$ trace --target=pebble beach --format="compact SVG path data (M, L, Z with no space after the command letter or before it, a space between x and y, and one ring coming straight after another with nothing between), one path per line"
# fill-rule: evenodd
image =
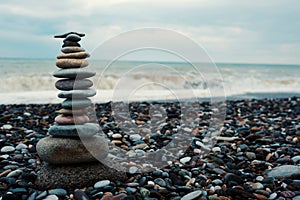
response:
M126 174L126 179L113 181L105 180L99 180L80 188L71 189L63 186L46 190L37 187L35 183L42 163L36 151L36 145L39 140L47 136L49 127L54 123L55 111L60 108L60 104L28 104L0 105L0 195L2 200L19 199L29 200L40 199L54 200L59 199L99 199L103 200L114 199L170 199L233 200L255 199L264 200L270 199L287 200L300 200L300 97L290 97L292 98L256 99L227 101L226 115L220 133L214 145L205 155L201 154L203 135L209 130L207 122L212 111L208 103L201 103L202 108L197 119L192 119L197 126L193 130L185 129L185 131L191 132L193 136L190 146L176 159L163 168L139 173L135 173L140 166L130 163L129 170ZM95 104L96 117L89 116L91 120L99 123L106 138L112 145L127 150L135 149L137 156L142 156L146 152L161 148L170 141L170 137L181 126L179 122L181 117L180 108L176 102L131 102L130 107L132 122L142 127L150 123L149 112L149 105L154 104L160 106L168 112L162 130L158 132L144 131L149 133L147 137L140 137L135 133L127 132L121 130L118 123L114 121L114 114L111 110L110 103Z

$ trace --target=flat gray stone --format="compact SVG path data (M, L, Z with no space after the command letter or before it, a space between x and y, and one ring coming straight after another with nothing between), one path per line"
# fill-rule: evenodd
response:
M86 99L67 99L61 103L62 108L72 109L76 109L85 108L91 106L92 103L90 99L84 98Z
M200 190L196 191L195 191L187 194L180 199L182 200L192 200L196 199L202 195L202 191Z
M60 188L56 189L53 189L48 191L48 194L51 195L55 195L59 196L64 197L67 195L67 191L65 189L61 189Z
M111 183L110 182L109 180L102 180L100 181L99 181L94 184L94 188L97 189L107 186Z
M57 89L65 91L76 90L88 89L89 87L93 86L93 82L91 80L87 79L61 79L63 80L58 80L55 84L55 86Z
M94 72L89 71L84 68L72 68L68 69L61 69L55 72L54 72L53 76L59 78L69 78L73 79L77 78L78 79L87 78L95 76L96 73ZM68 54L63 54L66 55Z
M42 139L37 143L36 147L38 154L42 160L52 164L70 164L90 162L97 161L92 154L97 155L97 159L104 159L108 154L108 145L104 137L96 135L89 138L85 138L84 145L80 139L60 138L55 138L51 136Z
M14 152L15 151L15 147L11 146L5 146L1 148L1 153L7 153Z
M300 161L300 155L296 156L295 156L291 158L295 164L296 163L299 161Z
M300 200L300 195L296 196L291 200Z
M100 129L99 125L92 123L86 123L82 125L77 124L73 125L54 125L49 128L48 131L49 134L55 137L76 137L78 138L79 136L84 138L86 137L90 137L96 134Z
M48 194L48 193L49 192L45 191L41 193L36 197L36 200L40 200L45 198Z
M85 49L80 47L65 47L61 49L62 52L68 54L68 53L83 52L85 51Z
M53 165L45 163L42 163L40 171L38 172L38 176L36 182L37 187L41 190L45 190L55 188L64 188L70 190L78 189L79 188L83 188L89 185L93 185L95 183L100 180L121 181L127 180L126 173L118 171L107 166L99 162L93 163L85 163L73 165Z
M49 195L42 200L59 200L59 198L55 195Z
M63 69L72 68L82 68L87 67L89 63L86 60L82 59L58 59L56 62L56 66Z
M72 99L81 98L91 97L96 95L96 91L93 89L88 89L86 90L78 90L64 91L58 94L58 97L61 98L68 98Z
M287 177L285 178L292 177L300 177L300 166L292 165L281 165L283 166L276 167L270 170L266 170L265 172L267 175L267 176L276 178L281 177Z

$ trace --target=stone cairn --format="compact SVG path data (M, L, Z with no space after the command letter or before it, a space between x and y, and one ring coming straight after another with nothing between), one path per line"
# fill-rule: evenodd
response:
M93 82L87 78L93 77L96 73L87 70L88 63L85 59L90 56L78 43L85 34L71 32L61 35L55 36L55 38L64 38L61 51L64 53L57 56L56 67L61 68L52 75L57 78L61 78L55 84L56 89L62 90L57 97L65 99L61 104L61 109L57 111L58 115L55 119L55 124L49 128L48 132L50 136L42 139L37 143L37 152L42 160L47 163L41 167L37 183L42 188L51 188L61 186L66 187L78 187L85 186L95 180L112 178L115 172L96 160L104 159L108 154L108 146L105 138L99 135L99 124L91 123L87 115L88 109L92 104L89 98L96 94L95 90L91 89ZM97 159L92 154L97 154Z

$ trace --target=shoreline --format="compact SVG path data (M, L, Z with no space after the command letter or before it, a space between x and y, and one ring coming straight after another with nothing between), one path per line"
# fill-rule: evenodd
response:
M6 97L0 99L0 105L13 104L51 104L60 103L64 100L57 97L58 91L36 91L32 92L27 92L5 93L0 93L1 96ZM223 97L214 97L215 100L219 99L221 101L251 100L252 99L276 99L285 98L300 97L300 93L294 92L255 92L251 93L238 94L234 94ZM150 102L155 101L160 102L173 101L177 101L175 97L170 96L169 92L161 91L154 91L150 94L142 94L131 97L128 101L138 101L136 102L146 101ZM104 103L112 101L117 102L121 102L125 100L120 97L116 97L113 90L97 90L97 95L91 98L92 102L97 103ZM187 102L196 100L202 102L206 102L211 101L211 97L201 97L201 94L196 96L179 98L181 102Z

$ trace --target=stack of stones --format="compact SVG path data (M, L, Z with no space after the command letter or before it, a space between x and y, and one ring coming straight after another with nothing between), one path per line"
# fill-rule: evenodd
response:
M108 152L107 144L103 142L103 138L95 136L99 130L99 126L93 123L89 123L89 119L87 115L87 108L91 106L92 102L88 97L94 96L96 94L95 90L91 89L93 82L87 78L93 77L96 73L86 70L88 63L85 59L90 56L78 43L84 35L72 32L54 37L59 38L64 38L62 49L63 54L57 56L56 66L61 69L54 73L54 77L62 78L55 83L56 88L62 91L58 95L59 98L65 98L61 105L62 109L57 111L59 115L55 118L55 125L51 126L48 132L50 136L39 141L37 145L37 151L41 159L51 164L68 164L90 162L95 161L95 159L86 149L81 140L84 140L88 150L93 150L97 151L97 155L101 155L100 158L105 158Z
M95 90L91 89L93 82L87 78L93 77L96 73L86 70L88 63L85 59L90 56L78 43L84 35L73 32L54 37L59 38L64 38L62 49L63 54L57 56L56 66L60 69L54 73L55 77L60 78L55 85L57 89L61 90L57 97L66 99L61 104L61 109L57 111L58 115L55 119L55 124L49 128L48 132L50 136L42 139L37 143L37 151L41 159L45 162L40 171L37 184L42 188L48 188L62 186L78 187L83 186L91 181L103 178L107 179L115 171L109 171L109 169L97 160L104 159L108 156L108 146L104 137L98 134L100 128L98 124L90 123L87 115L88 109L92 104L89 98L96 94Z

